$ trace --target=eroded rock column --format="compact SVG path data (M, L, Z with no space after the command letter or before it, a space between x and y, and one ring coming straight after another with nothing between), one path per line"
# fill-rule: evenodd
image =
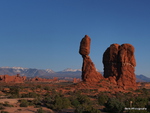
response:
M104 73L104 77L109 79L109 81L117 85L119 86L117 87L121 87L125 89L129 89L130 88L135 89L136 87L136 81L135 72L134 74L136 63L134 55L134 47L130 44L122 44L121 46L118 44L113 44L108 48L107 48L103 55Z
M84 35L86 36L81 40L80 45L79 53L81 54L83 59L82 72L82 80L86 82L94 82L92 83L97 82L99 82L102 77L102 75L98 72L97 72L95 67L94 64L90 58L90 56L88 56L90 53L90 46L91 40L89 36L88 35Z
M122 44L120 47L118 59L119 67L120 67L119 70L118 75L119 73L119 77L117 81L117 82L119 86L123 86L126 89L130 88L135 89L136 87L136 81L135 72L134 74L136 63L134 55L134 47L130 44Z

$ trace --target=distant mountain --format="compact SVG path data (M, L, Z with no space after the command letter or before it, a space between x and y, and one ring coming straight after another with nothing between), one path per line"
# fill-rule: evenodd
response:
M36 69L30 68L14 67L0 67L0 75L6 75L6 74L11 76L13 75L20 74L22 76L33 77L37 77L35 76L40 77L46 78L57 77L73 77L80 78L81 76L81 69L74 69L68 68L62 71L56 72L52 71L54 70L49 69L43 70L45 69Z
M81 69L74 69L68 68L62 71L59 72L81 72Z
M142 81L149 82L150 82L150 78L141 74L142 75L136 75L136 78L141 79L139 80L143 80L138 82L144 82Z
M13 75L20 74L21 76L34 77L38 76L39 77L45 78L60 77L62 78L67 77L77 78L81 78L81 73L82 75L81 69L73 69L69 68L62 70L64 71L54 72L53 70L49 69L36 69L30 68L14 67L0 67L0 75L5 75L7 74L11 76ZM136 75L136 81L139 82L150 82L150 78L147 77L143 75ZM96 70L98 71L103 74L103 72L99 71L100 70Z
M7 74L11 76L13 75L20 74L22 76L32 77L39 76L49 76L54 73L55 73L53 70L49 69L44 70L40 69L25 68L19 67L0 67L0 75L6 75Z

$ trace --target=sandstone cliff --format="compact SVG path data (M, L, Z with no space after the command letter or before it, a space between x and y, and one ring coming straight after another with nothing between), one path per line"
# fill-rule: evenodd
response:
M7 83L11 82L18 83L22 83L26 80L26 76L21 76L18 74L13 76L5 75L0 75L0 81L6 82Z
M129 88L135 89L136 87L136 80L134 71L135 69L136 63L134 55L134 47L130 44L124 44L120 45L116 44L111 44L109 48L107 48L103 55L104 72L104 77L110 79L108 80L115 84L117 84L119 87L123 87L124 89Z

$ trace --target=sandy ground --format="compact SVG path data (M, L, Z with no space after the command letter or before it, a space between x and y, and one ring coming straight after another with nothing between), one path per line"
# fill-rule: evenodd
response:
M14 99L0 99L0 103L10 102L8 103L10 104L14 104L18 103L18 100L26 99L27 100L33 100L35 98L16 98Z
M6 108L2 111L6 111L10 113L36 113L37 109L38 109L40 108L28 107L4 107ZM42 107L43 110L48 111L50 112L48 113L55 113L53 111L47 108Z
M4 110L0 110L1 111L6 111L10 113L36 113L37 109L40 109L38 108L34 108L34 106L23 107L19 107L18 99L19 100L21 99L19 98L15 99L0 99L0 103L10 102L8 103L12 105L15 107L5 107L5 109ZM48 111L50 111L47 113L54 113L52 110L45 107L42 107L43 110ZM32 100L35 98L20 98L23 99Z

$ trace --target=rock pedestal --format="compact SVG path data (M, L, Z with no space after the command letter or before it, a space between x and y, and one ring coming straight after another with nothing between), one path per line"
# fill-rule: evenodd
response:
M91 40L89 36L88 35L84 35L86 36L81 40L80 45L79 53L81 54L83 59L82 72L82 80L86 82L94 82L92 83L97 82L99 82L102 77L102 75L98 72L97 72L95 67L94 64L90 58L90 56L88 56L90 53L90 46Z

